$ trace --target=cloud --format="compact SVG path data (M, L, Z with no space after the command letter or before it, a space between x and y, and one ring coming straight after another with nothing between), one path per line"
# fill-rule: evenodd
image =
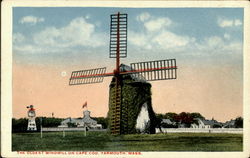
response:
M135 52L160 52L179 53L175 55L182 56L189 55L193 56L198 55L205 56L210 55L233 54L237 54L242 53L242 42L236 39L231 38L231 35L227 33L221 36L210 36L199 38L183 33L179 33L174 26L181 26L181 23L177 23L171 19L167 17L156 17L145 12L136 17L136 20L139 22L138 27L143 27L146 29L141 29L140 31L130 30L129 31L128 41L130 46L130 50L134 49ZM243 25L239 19L229 20L221 19L220 23L222 27L236 26Z
M167 17L155 17L151 15L147 12L144 12L136 16L136 20L139 22L143 23L144 27L149 31L157 31L164 28L165 27L167 27L171 25L172 24L172 20Z
M150 18L150 14L146 12L142 13L136 17L137 21L139 21L143 22L149 19Z
M164 28L165 27L169 26L173 23L172 22L169 18L156 18L158 19L147 21L149 22L145 22L144 25L145 26L147 30L152 31L157 31Z
M151 32L149 31L140 33L132 31L128 32L134 36L130 37L131 36L128 37L129 43L130 44L138 48L146 50L168 50L168 51L181 49L186 47L189 45L193 44L196 40L194 37L185 36L181 36L174 33L166 30L163 30L158 33Z
M133 35L128 37L128 41L133 45L141 47L146 47L144 46L148 45L149 41L148 43L148 39L147 35L141 33L135 32L130 30L128 34L131 35Z
M162 48L166 49L178 47L183 47L191 43L195 42L195 38L190 37L186 36L180 36L171 32L167 31L162 31L159 35L155 36L152 40L153 42Z
M38 47L34 45L29 44L26 44L22 45L14 45L14 50L19 52L32 53L38 53L44 51L44 49L40 47Z
M44 22L44 18L42 17L37 17L29 15L30 16L25 16L20 19L19 22L19 23L23 24L27 23L33 25L38 24L36 23Z
M216 36L212 36L204 38L204 40L200 42L195 44L193 48L194 52L193 55L208 55L215 54L219 55L221 54L225 55L234 54L238 55L238 54L242 53L243 49L243 46L241 42L239 41L230 41L226 40L222 37Z
M219 26L223 28L227 27L231 27L240 26L242 25L242 21L238 19L232 19L218 18L218 22L217 20Z
M85 18L83 17L79 17L74 19L67 25L67 26L59 28L51 27L49 27L42 31L34 35L34 40L36 44L43 45L50 45L62 47L66 47L83 46L96 47L100 46L104 44L102 34L99 34L95 32L95 25L87 22Z
M230 34L225 33L224 36L225 39L229 40L231 38Z
M24 52L24 51L32 53L41 52L39 53L46 52L66 52L64 51L69 50L74 51L72 50L82 48L84 47L85 49L90 48L94 48L99 47L104 45L106 37L103 33L98 33L94 24L87 22L87 21L86 17L78 17L70 21L70 23L65 26L59 28L51 26L52 27L47 27L43 30L39 32L33 34L30 41L27 43L23 43L23 45L18 45L16 44L14 48L16 48L15 50ZM16 41L19 35L20 37L18 38L22 37L17 33L15 39Z
M179 35L175 33L170 31L169 29L173 22L170 18L166 17L155 17L146 12L142 13L142 14L138 15L136 19L140 22L142 26L146 28L140 32L132 31L134 30L129 30L129 34L133 36L131 38L129 35L128 41L133 45L142 49L166 49L178 47L183 47L187 45L191 42L195 42L195 38L186 36L184 35Z
M24 35L20 33L14 33L12 37L13 43L20 43L24 41L25 39Z
M243 25L242 24L241 20L237 19L234 21L234 25L237 26Z
M212 36L208 38L205 38L206 44L207 42L207 46L210 46L208 47L213 48L223 46L223 41L221 37L216 36Z

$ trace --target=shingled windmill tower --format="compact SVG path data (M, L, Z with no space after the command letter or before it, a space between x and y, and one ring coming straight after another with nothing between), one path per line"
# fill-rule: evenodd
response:
M111 14L110 35L110 45L109 58L116 58L116 67L114 71L110 73L106 73L106 67L85 70L75 71L72 72L69 82L69 85L89 84L102 82L104 77L114 76L110 85L109 100L109 126L111 134L127 134L135 132L136 120L143 110L144 108L149 114L154 114L151 104L151 84L146 81L168 80L177 78L176 72L177 68L175 59L171 59L163 60L132 63L128 66L123 64L120 65L120 58L127 58L127 14L122 14L118 12L117 14ZM140 103L136 102L136 98L142 98ZM154 115L149 115L150 120ZM147 100L143 100L144 97ZM135 102L131 102L132 99ZM153 133L152 131L149 133Z

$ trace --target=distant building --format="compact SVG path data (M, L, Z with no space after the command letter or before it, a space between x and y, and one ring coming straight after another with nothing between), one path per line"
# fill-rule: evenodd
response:
M194 119L197 120L197 123L195 123L191 124L191 128L206 128L204 129L212 128L212 123L208 120L201 119L199 118Z
M235 120L232 120L225 122L223 126L223 128L235 128L236 127L235 122Z
M206 128L204 129L213 128L220 128L222 127L222 123L220 123L217 121L213 119L211 120L207 120L199 118L194 119L196 120L196 123L191 124L191 126L189 127L194 128Z
M101 124L97 124L97 121L96 121L90 117L90 111L86 110L87 111L83 111L83 118L68 118L62 121L61 123L62 124L57 127L67 127L71 126L78 127L87 127L89 129L102 129L102 125Z
M162 119L161 123L163 123L171 125L174 123L169 119Z

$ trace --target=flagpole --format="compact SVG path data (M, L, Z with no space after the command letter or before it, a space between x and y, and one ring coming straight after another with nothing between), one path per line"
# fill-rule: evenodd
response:
M41 136L39 137L43 138L42 131L42 116L40 119L40 134Z

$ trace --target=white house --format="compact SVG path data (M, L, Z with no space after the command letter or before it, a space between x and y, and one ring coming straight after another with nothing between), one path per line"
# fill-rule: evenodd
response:
M198 118L196 118L198 124L195 123L191 124L191 128L203 128L208 129L213 127L213 125L211 121Z

